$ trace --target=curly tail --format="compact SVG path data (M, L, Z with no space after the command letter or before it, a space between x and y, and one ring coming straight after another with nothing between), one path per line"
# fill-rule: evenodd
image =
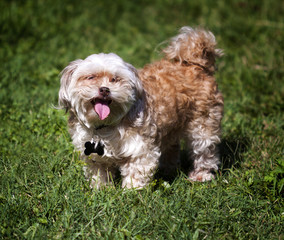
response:
M206 31L200 28L195 29L186 26L181 28L178 35L170 39L169 44L163 51L165 55L166 59L177 62L182 65L188 66L191 65L197 65L209 72L214 73L215 69L215 59L223 55L222 49L217 49L215 48L217 44L214 35L210 31Z

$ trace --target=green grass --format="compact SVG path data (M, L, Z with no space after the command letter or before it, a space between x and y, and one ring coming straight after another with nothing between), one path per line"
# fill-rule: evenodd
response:
M102 1L2 0L0 4L0 184L0 238L7 239L196 239L283 239L284 209L283 205L284 165L284 65L283 61L284 23L284 4L281 0L223 1L204 0L196 1L176 0L138 1ZM100 52L114 52L137 67L159 58L156 48L158 44L177 33L182 25L203 26L212 31L226 54L218 63L217 79L225 100L225 113L223 121L223 139L220 147L223 166L216 180L208 183L191 183L181 172L170 184L161 179L156 180L148 188L138 191L121 189L119 185L98 191L90 190L82 172L83 164L73 150L66 126L67 117L63 111L56 110L51 106L56 105L59 86L59 73L70 61Z

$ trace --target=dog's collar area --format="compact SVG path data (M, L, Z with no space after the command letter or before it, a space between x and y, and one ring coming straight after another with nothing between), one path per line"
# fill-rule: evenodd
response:
M103 125L105 124L101 125L97 127L95 127L95 130L99 130L107 127L107 125Z
M96 153L100 156L104 155L104 144L99 139L96 143L93 139L90 141L85 142L85 147L84 154L88 156L92 153ZM96 131L107 127L107 125L104 125L104 124L94 128Z
M92 140L91 142L89 141L85 143L85 147L84 154L88 156L92 153L96 153L100 156L102 156L104 153L104 145L101 141L97 142L97 143Z

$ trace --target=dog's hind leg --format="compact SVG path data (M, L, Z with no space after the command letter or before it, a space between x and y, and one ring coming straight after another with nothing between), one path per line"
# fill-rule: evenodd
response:
M219 162L218 145L220 142L220 124L222 116L222 107L216 106L210 109L207 117L202 117L195 120L190 123L189 128L187 139L188 139L188 145L190 152L190 157L193 161L192 168L189 172L189 179L196 181L206 181L210 180L214 178L214 174L218 169Z

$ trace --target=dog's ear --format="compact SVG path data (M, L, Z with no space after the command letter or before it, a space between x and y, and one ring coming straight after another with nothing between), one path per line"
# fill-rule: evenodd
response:
M67 112L69 110L71 106L69 93L68 89L71 82L72 76L74 72L78 66L83 60L79 59L72 62L66 67L64 69L61 73L60 85L59 96L58 103L59 101L59 107L64 108L65 108Z
M136 92L138 98L141 99L144 93L144 91L141 80L140 80L137 69L133 66L131 64L127 63L127 66L129 70L133 73L133 82Z
M132 72L133 76L132 79L132 83L134 86L135 91L136 95L136 100L134 104L129 112L127 117L130 122L132 123L137 122L134 124L138 124L140 127L140 125L143 121L143 119L140 119L142 121L136 121L137 119L142 117L143 118L143 112L145 101L145 92L143 88L142 81L140 80L138 72L136 68L130 64L127 63L128 70Z

